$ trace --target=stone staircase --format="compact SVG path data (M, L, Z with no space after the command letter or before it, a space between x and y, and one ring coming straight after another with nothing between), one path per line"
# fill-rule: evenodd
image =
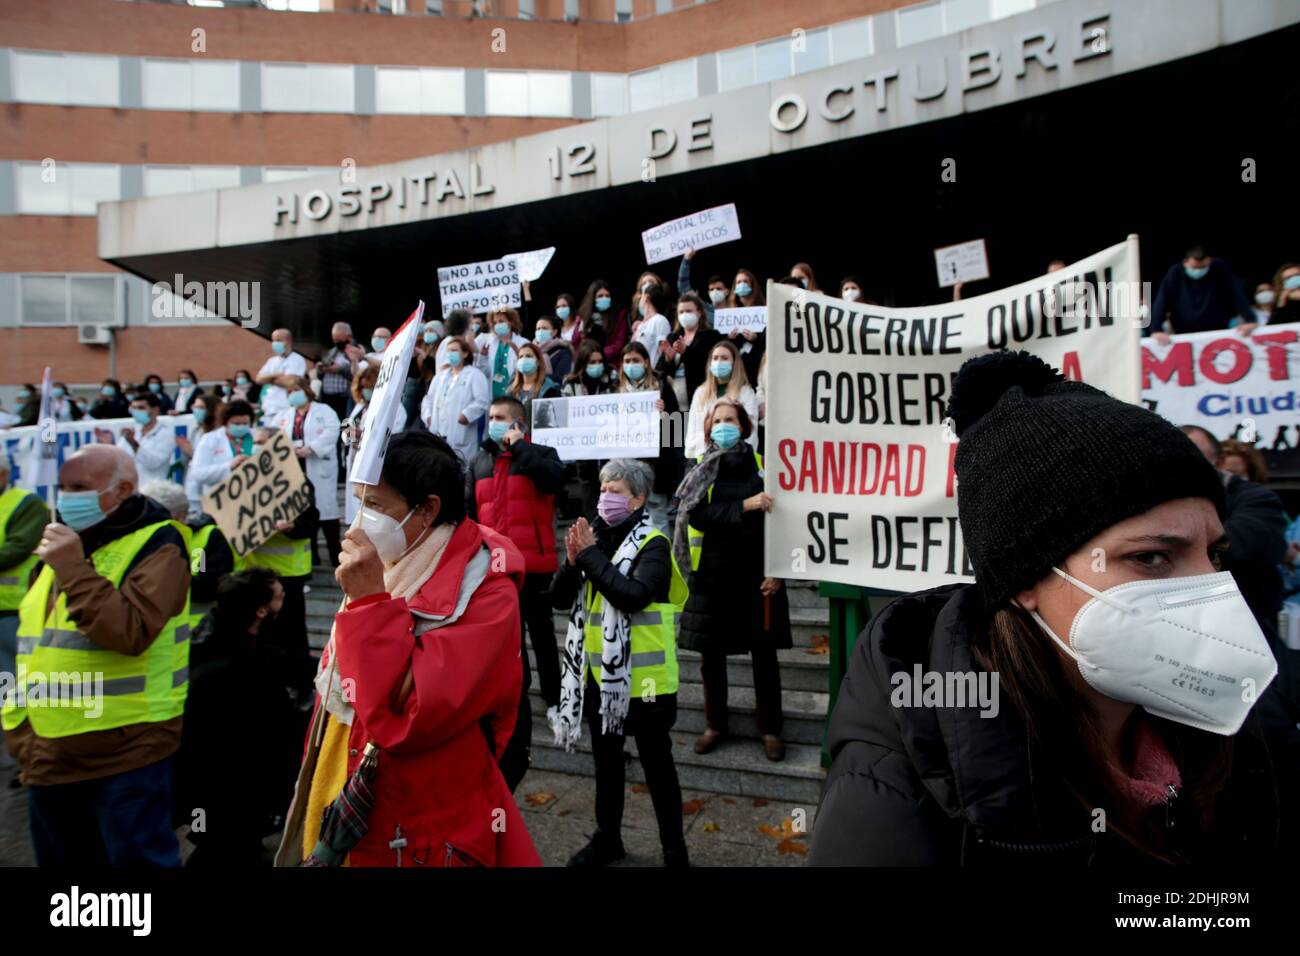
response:
M813 583L788 582L794 648L779 652L787 750L785 760L773 763L764 756L756 729L752 667L747 655L728 658L730 735L708 755L697 755L692 748L697 735L706 729L699 653L679 649L679 681L677 721L673 731L674 755L682 788L815 805L824 775L819 761L828 703L829 657L826 646L830 610ZM534 677L530 695L533 718L532 765L539 769L592 776L594 769L586 731L572 754L555 745L546 718L531 647L529 651ZM306 605L309 640L317 654L327 641L333 619L343 597L330 571L314 570ZM633 739L628 741L627 779L644 782ZM562 650L567 615L558 611L554 618L555 640Z

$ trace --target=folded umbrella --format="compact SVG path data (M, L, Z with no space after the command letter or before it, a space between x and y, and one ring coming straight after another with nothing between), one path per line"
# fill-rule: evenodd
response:
M372 741L366 744L362 759L336 799L323 813L318 840L310 855L300 864L304 867L331 867L340 866L348 854L368 832L370 815L374 806L374 778L377 770L378 750Z

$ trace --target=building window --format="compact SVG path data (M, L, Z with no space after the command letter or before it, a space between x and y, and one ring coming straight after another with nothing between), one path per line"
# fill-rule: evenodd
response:
M564 16L566 20L575 20L579 19L580 13L580 7L579 0L564 0Z
M531 19L535 17L534 0L518 0L518 17L521 19Z
M427 0L425 8L427 15L443 16L443 0Z
M690 59L666 64L659 69L662 91L662 103L669 104L689 100L697 97L697 68L695 59Z
M328 112L351 113L355 111L354 69L351 65L264 63L262 67L262 98L263 110L269 112Z
M831 65L831 43L829 30L823 28L806 32L802 49L798 49L795 44L791 42L791 50L794 72L799 74L821 69Z
M841 63L870 56L873 48L870 19L860 19L830 26L832 53L834 63Z
M19 275L19 324L34 326L61 326L71 324L98 324L119 325L122 312L121 284L117 275L27 275Z
M753 85L755 81L754 52L753 45L722 51L717 54L719 91L725 91Z
M989 21L991 17L990 0L943 0L945 33L958 32Z
M309 167L270 166L262 168L262 182L271 183L329 174L338 176L341 167Z
M658 68L630 74L628 78L629 90L629 110L633 112L656 108L662 105L662 88Z
M92 106L120 106L118 58L111 56L24 51L14 51L13 58L14 95L16 102Z
M147 59L143 65L143 106L150 109L205 110L237 112L240 107L240 84L239 63L232 61L206 61Z
M615 0L615 21L621 23L630 21L632 17L633 0Z
M931 3L904 8L896 11L897 37L900 46L921 42L940 36L943 32L943 12L940 3Z
M377 67L376 72L376 111L380 113L463 115L465 111L465 70L404 67Z
M672 12L673 6L673 0L655 0L656 15L666 14Z
M485 77L486 111L488 115L543 116L572 116L572 86L571 73L555 71L502 71L488 70Z
M621 115L628 112L628 83L627 76L623 74L593 73L591 79L592 113L596 117L604 116Z
M992 0L992 18L997 19L1025 12L1033 9L1035 5L1035 0Z
M240 169L236 166L145 166L143 177L143 193L147 197L231 187L240 185Z
M757 81L761 83L783 78L790 76L792 71L791 62L791 38L783 37L778 39L758 44L755 48Z
M23 162L18 164L17 207L19 214L38 215L95 215L97 202L120 200L120 180L119 169L116 165L100 164L58 164L49 168L41 163Z

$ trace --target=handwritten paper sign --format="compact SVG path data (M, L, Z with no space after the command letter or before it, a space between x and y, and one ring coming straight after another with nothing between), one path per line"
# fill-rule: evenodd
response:
M729 203L673 220L644 231L642 235L647 264L650 265L682 255L690 248L700 249L740 239L741 235L735 204Z
M934 251L940 287L950 287L959 282L971 281L989 278L990 274L988 266L986 247L983 238L967 242L939 248Z
M529 282L534 281L541 276L556 251L556 246L542 249L508 255L503 259L516 261L520 281Z
M714 328L721 333L726 334L733 330L760 332L766 330L767 316L767 309L765 305L755 307L729 308L714 309Z
M293 521L311 505L307 476L296 460L290 440L281 432L275 432L268 443L256 449L249 459L231 471L228 477L203 496L204 511L210 515L237 555L244 556L257 549L276 533L277 522Z
M463 308L477 315L499 307L520 308L522 301L519 261L515 258L508 257L500 259L437 268L442 312L444 318L454 309Z

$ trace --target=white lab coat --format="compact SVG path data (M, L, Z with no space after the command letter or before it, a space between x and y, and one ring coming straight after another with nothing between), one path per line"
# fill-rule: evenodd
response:
M303 425L303 443L313 452L304 459L306 474L314 489L320 521L336 520L340 517L337 482L339 465L337 451L340 423L333 409L321 402L314 401L308 406ZM274 427L281 429L294 446L298 448L298 442L294 440L293 431L296 409L289 407L277 415L272 423Z
M658 362L660 344L666 340L671 331L671 327L667 319L661 314L656 314L642 322L633 341L640 342L646 349L650 357L651 368Z
M707 448L708 438L704 431L704 421L707 411L715 399L707 393L707 382L697 388L690 407L686 431L684 453L688 463L703 454ZM752 448L757 449L758 397L751 385L747 384L742 387L740 402L750 417L753 428L747 442Z
M195 439L194 450L186 477L185 487L193 512L202 512L202 495L225 479L229 473L229 466L235 455L230 446L230 440L225 427L219 427Z
M461 367L455 372L449 366L437 372L421 404L421 419L431 432L444 438L462 459L463 463L468 464L478 443L477 420L486 414L491 400L491 391L487 377L476 367ZM463 414L468 425L461 425L458 418Z
M134 457L140 485L152 480L167 480L171 464L174 459L177 448L174 429L155 421L153 428L146 434L142 434L142 426L134 426L138 449L133 449L124 436L118 438L116 446Z
M172 414L179 415L186 414L186 403L191 399L189 398L199 390L198 384L187 388L178 388L176 396L174 400Z
M346 456L346 474L350 476L356 452L361 440L362 426L368 403L356 405L346 421L353 426L351 437L347 443ZM354 493L355 485L349 477L346 481L344 512L345 522L350 528L360 508L360 504ZM398 404L392 430L394 434L404 429L406 425L406 413L404 407Z
M258 377L269 374L306 376L307 372L306 359L301 355L295 352L284 355L274 355L266 360L258 373ZM287 392L284 388L272 383L262 384L259 399L264 421L270 423L280 412L289 407Z
M498 348L502 346L502 340L490 331L479 334L475 339L475 366L485 377L491 386ZM516 333L511 340L515 348L508 349L505 387L513 379L518 347L528 344L528 340ZM485 344L488 348L486 356L480 354Z

